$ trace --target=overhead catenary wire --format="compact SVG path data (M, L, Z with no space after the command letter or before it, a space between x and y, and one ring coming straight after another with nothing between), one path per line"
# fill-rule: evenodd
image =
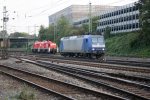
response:
M38 13L33 15L31 15L32 17L37 17L41 15L42 16L42 15L46 15L45 13L50 10L52 10L55 9L56 7L49 7L49 8L45 9ZM111 2L111 3L107 3L103 5L110 5L111 4L112 5L112 4L117 4L118 3L124 2L128 0L118 0L119 1ZM59 7L61 5L69 1L67 0L65 2L62 2L60 4L57 4L57 7ZM134 2L135 0L129 0ZM63 0L60 0L63 1ZM91 0L92 1L92 0ZM137 0L138 1L138 0ZM92 2L91 2L92 3Z

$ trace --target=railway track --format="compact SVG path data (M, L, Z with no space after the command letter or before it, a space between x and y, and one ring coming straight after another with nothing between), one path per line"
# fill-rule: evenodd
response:
M2 65L0 65L0 72L7 75L12 77L18 80L20 80L34 86L35 87L37 87L48 92L53 93L58 96L62 99L69 100L87 100L87 99L92 100L99 100L97 99L104 100L121 100L125 100L125 99L118 96L113 95L100 92L85 88L74 85L60 81L36 74L25 71Z
M58 71L62 73L68 74L79 78L87 81L93 83L91 84L96 84L96 86L104 86L106 90L109 90L117 92L119 95L120 96L121 96L127 99L127 98L133 100L131 99L136 98L136 100L148 100L149 96L150 96L149 91L150 86L148 85L135 82L123 79L120 78L120 79L110 76L106 75L104 75L104 73L97 72L93 72L90 70L85 70L77 68L70 67L66 67L58 65L53 64L46 62L41 61L35 62L27 60L25 60L31 63L38 64L36 65L45 66L43 67L47 66L47 68L52 69ZM144 89L142 92L141 88ZM150 82L148 79L146 80ZM123 85L120 85L121 84Z
M116 64L127 65L134 66L145 67L149 67L150 66L150 62L142 60L143 61L130 60L126 58L127 59L121 59L123 58L119 59L114 59L110 57L106 57L106 62L104 63L111 64ZM80 58L68 57L64 57L57 55L42 54L30 54L32 55L36 55L38 57L39 56L43 58L48 58L59 59L72 60L79 61L92 62L99 63L99 60L95 59L91 59L87 58L88 59L84 58Z
M114 59L110 57L106 57L107 60L106 60L105 64L114 64L127 65L132 66L145 67L149 67L150 66L150 62L148 61L143 61L145 60L139 61L138 59L138 61L134 59L135 60L129 60L128 58L122 59L123 58L118 59ZM70 60L79 61L90 62L99 63L99 60L93 59L78 58L72 57L63 57L58 54L54 55L50 54L42 54L30 53L24 52L26 53L19 53L18 56L21 55L36 56L37 57L48 58L59 59ZM14 55L14 53L12 52L9 53Z
M63 57L58 54L55 55L51 54L39 54L28 52L24 51L26 52L20 52L19 50L19 54L17 50L16 51L14 50L15 51L11 51L8 53L13 55L15 54L19 55L17 56L22 55L35 56L45 58L61 59L67 60L82 61L87 62L100 63L99 60L95 59L83 58L67 57ZM114 59L110 57L106 57L106 59L107 59L105 63L102 64L117 64L124 65L133 66L144 67L148 67L149 69L150 63L149 61L145 61L143 60L141 61L137 60L139 61L133 60L129 60L128 58L122 59L123 58L119 59Z
M33 55L29 57L32 57L30 58L44 60L53 62L62 63L73 64L78 65L82 65L92 67L102 68L116 70L127 71L141 73L150 73L150 68L148 67L141 67L131 66L119 65L113 64L99 63L84 61L80 60L82 61L77 61L73 59L72 61L72 59L68 60L64 60L63 58L59 59L53 58L55 59L51 58L44 58L40 56L38 57L34 55ZM24 55L23 57L25 57Z

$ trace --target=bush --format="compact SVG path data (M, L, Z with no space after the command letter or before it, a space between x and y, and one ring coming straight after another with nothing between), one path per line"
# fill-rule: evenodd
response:
M139 34L138 32L134 32L132 33L118 34L113 36L110 38L106 39L106 45L107 55L116 56L123 56L138 57L150 57L150 46L146 46L143 44L144 45L140 44L139 46L138 42L139 43L138 37L139 39Z
M11 97L11 99L20 100L35 100L36 99L35 94L28 88L30 87L25 86L21 92L13 97Z

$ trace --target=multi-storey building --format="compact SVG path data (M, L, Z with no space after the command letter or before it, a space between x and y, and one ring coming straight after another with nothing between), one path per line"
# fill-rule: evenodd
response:
M49 16L49 25L56 22L61 16L63 16L67 18L72 25L74 21L85 17L88 17L89 13L89 5L72 5L68 7L63 9L63 10L60 11ZM91 14L94 15L99 13L103 11L107 11L106 10L114 8L115 7L103 5L92 5L91 8Z
M106 27L110 27L111 29L111 33L116 33L129 32L139 30L139 11L137 7L136 7L134 3L126 5L117 7L113 8L115 9L110 9L106 11L100 12L99 15L95 15L99 17L97 28L97 31L101 33L104 33L106 29ZM80 26L85 23L87 24L88 22L88 18L83 18L85 19L81 19L75 22L74 23L75 26Z

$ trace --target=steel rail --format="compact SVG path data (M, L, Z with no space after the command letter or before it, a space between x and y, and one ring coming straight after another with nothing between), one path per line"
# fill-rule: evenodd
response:
M108 94L100 92L85 88L78 86L63 82L63 84L67 85L71 85L69 86L80 89L86 93L88 93L103 97L108 98L106 99L111 98L113 100L126 100L118 96ZM38 77L42 78L40 79L42 80L43 79L47 80L56 81L58 83L62 83L62 81L59 81L54 79L48 78L44 76L36 74L31 73L23 70L18 70L20 69L13 68L6 66L0 65L0 67L3 67L4 69L4 67L8 69L10 69L14 71L21 72L23 75L23 73L31 75L33 78L33 76ZM36 85L36 84L32 82L25 79L19 77L15 75L10 74L3 71L4 74L5 72L8 76L8 74L12 76L13 77L20 79L18 80L26 81L28 83ZM58 95L63 96L68 99L70 100L74 100L76 98L72 98L67 96L63 94L61 94L57 92L52 90L51 92L57 93ZM40 88L44 86L37 85L41 87Z
M54 64L50 64L49 62L49 65L46 65L45 63L45 65L42 63L43 64L39 63L33 61L22 59L23 60L27 61L28 62L36 64L44 67L58 71L69 74L70 75L75 76L79 78L81 78L90 82L92 82L96 84L105 86L117 91L128 94L129 95L133 97L135 97L139 99L140 98L142 100L149 100L147 98L143 97L140 96L125 90L114 87L105 83L100 82L95 80L90 79L82 75L77 75L80 73L78 71L73 73L71 72L68 71L70 70L64 71L63 66L58 65ZM53 66L55 67L52 67Z

